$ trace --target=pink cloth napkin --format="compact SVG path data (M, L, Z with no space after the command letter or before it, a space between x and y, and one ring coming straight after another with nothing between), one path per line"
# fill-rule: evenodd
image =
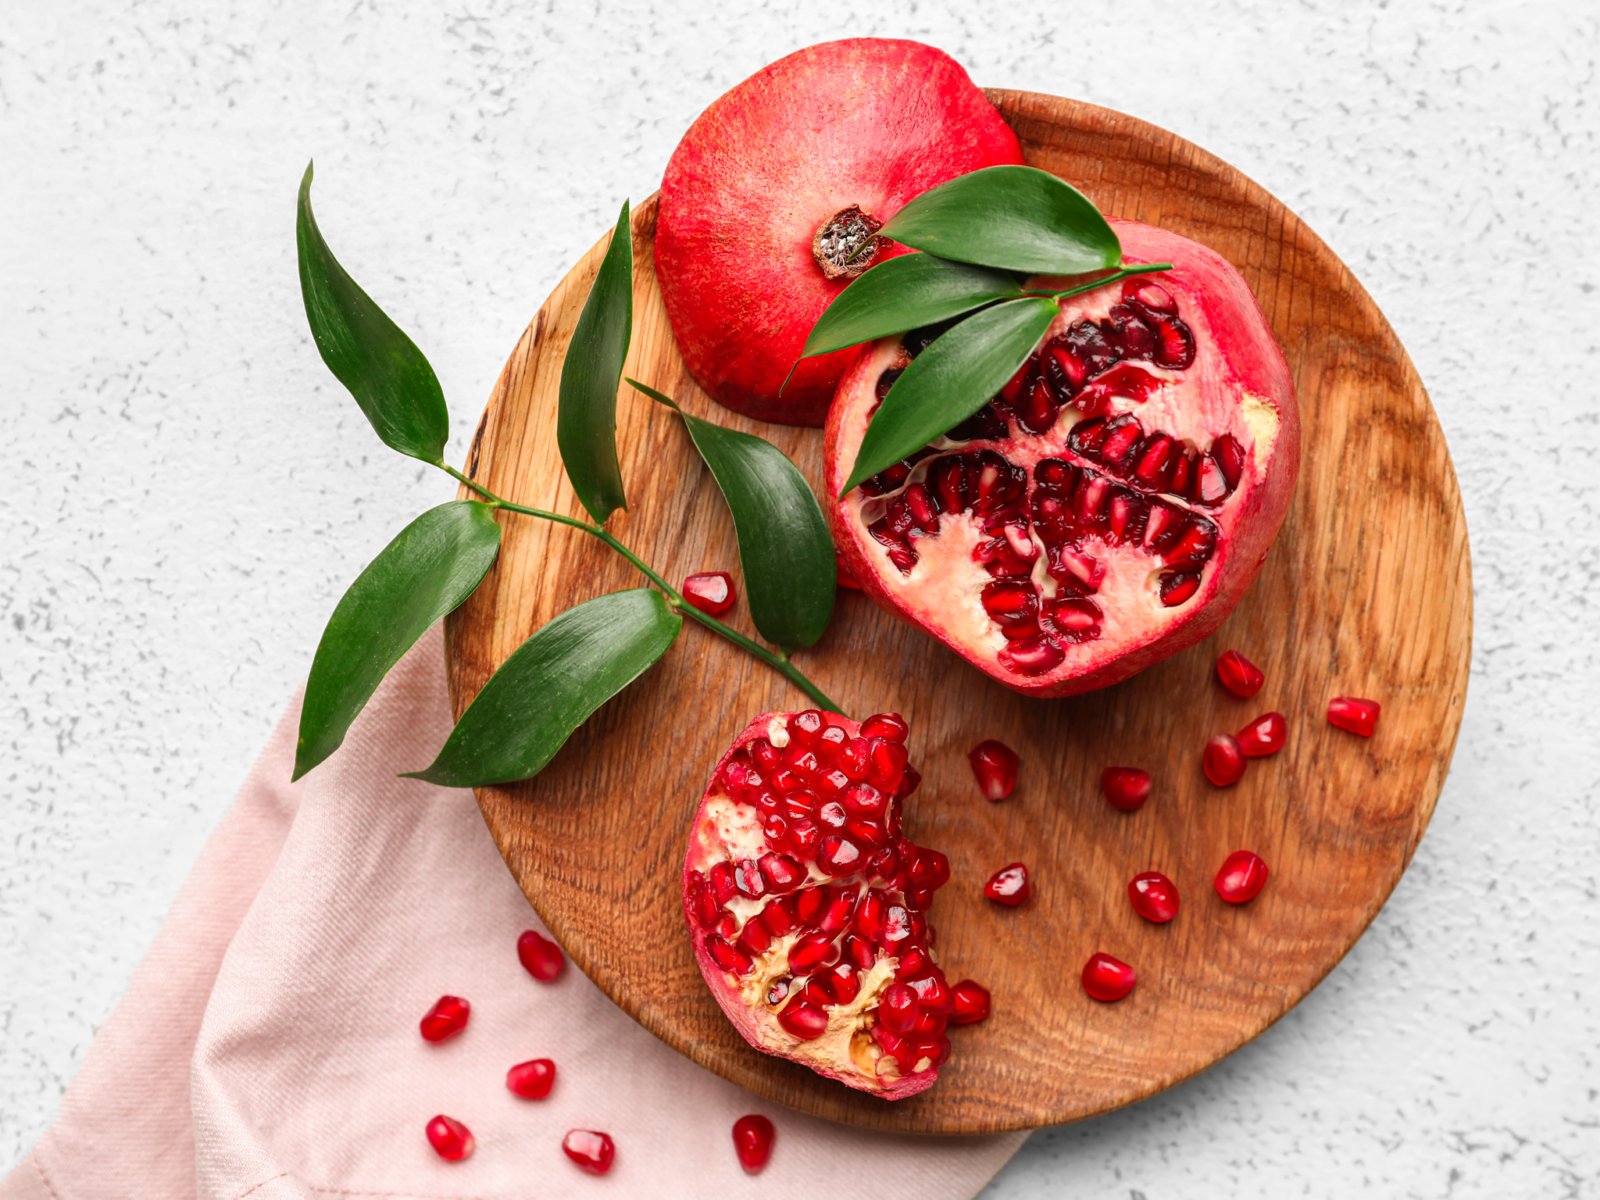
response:
M748 1185L731 1148L731 1125L744 1112L766 1113L779 1131L766 1180L813 1179L871 1165L875 1195L923 1200L974 1195L1013 1154L1024 1135L945 1140L873 1134L806 1117L752 1096L673 1052L623 1015L571 964L553 985L532 980L516 960L515 938L538 922L499 857L470 793L394 777L427 761L450 729L438 628L390 674L338 753L299 784L288 783L300 706L291 704L228 814L210 839L121 1003L97 1035L51 1131L0 1185L0 1200L99 1200L117 1197L281 1200L338 1197L558 1198L606 1194L681 1197L743 1194ZM563 1156L559 1143L571 1127L608 1131L617 1143L616 1165L606 1177L585 1176ZM417 1022L441 993L463 996L473 1004L467 1031L437 1046L421 1040ZM437 1112L465 1121L477 1139L477 1153L460 1164L438 1160L424 1137L424 1124ZM520 1100L503 1087L507 1067L538 1056L556 1060L557 1086L545 1101Z

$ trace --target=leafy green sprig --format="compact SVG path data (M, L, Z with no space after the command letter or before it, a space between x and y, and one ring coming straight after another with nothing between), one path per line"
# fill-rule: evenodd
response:
M527 638L485 683L430 766L407 775L450 786L481 786L526 778L542 770L579 724L666 654L687 616L780 672L823 709L842 711L790 661L793 650L816 643L831 618L836 584L832 548L817 500L794 464L774 445L679 412L733 513L752 621L777 650L770 650L691 605L666 580L603 527L626 498L616 446L616 402L632 327L632 244L629 207L625 202L562 364L556 436L564 467L589 521L507 501L442 460L450 423L442 389L426 357L339 265L318 228L310 201L311 166L300 186L296 223L299 270L308 323L323 361L352 394L385 445L444 471L483 499L444 503L414 519L364 570L338 603L318 646L306 687L293 776L298 779L335 751L383 678L423 633L472 594L499 555L499 511L550 521L594 536L630 562L652 586L601 595L560 614ZM677 410L663 394L630 380L630 385Z
M919 251L891 258L867 270L837 296L814 326L803 349L803 359L962 317L918 355L895 381L870 422L840 497L867 479L913 453L981 409L1027 360L1059 311L1060 300L1109 285L1133 275L1171 269L1171 263L1131 264L1124 259L1119 238L1107 220L1081 192L1047 172L1026 166L996 166L960 176L911 200L882 226L877 235ZM1083 277L1061 288L1029 287L1029 275Z

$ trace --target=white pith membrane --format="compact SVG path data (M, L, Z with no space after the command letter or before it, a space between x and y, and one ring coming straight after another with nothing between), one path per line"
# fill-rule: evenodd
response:
M845 496L845 508L862 533L858 545L876 563L875 577L911 618L936 629L951 643L1038 681L1069 675L1158 638L1214 593L1229 551L1226 518L1262 484L1279 431L1279 410L1270 400L1231 383L1203 307L1171 301L1197 349L1187 367L1162 367L1147 358L1123 357L1087 379L1074 396L1052 391L1060 407L1050 428L1030 433L1001 398L977 416L1004 420L1007 437L935 438L923 456L887 470ZM915 519L902 537L893 524L905 525L913 489L921 488L922 503L940 496L938 481L949 459L965 459L966 494L987 450L1027 472L1023 503L1003 503L982 514L971 501L959 511L945 498L933 524ZM1039 364L1070 328L1131 311L1117 285L1066 300L1019 377ZM999 621L984 602L985 588L1009 580L1032 584L1039 615ZM872 349L863 378L875 382L912 362L908 353L891 338ZM845 413L840 445L858 448L877 404L858 399ZM1209 486L1226 490L1205 500L1194 482L1181 495L1171 487L1179 454L1188 456L1191 481L1208 467ZM1136 472L1159 434L1175 440L1153 485ZM1119 466L1099 455L1125 415L1139 424L1120 426L1130 448ZM1043 483L1040 467L1054 459L1065 484ZM1100 401L1083 413L1073 401L1093 388ZM1040 516L1050 500L1059 516L1053 532ZM1109 524L1117 512L1133 514L1118 533ZM1165 511L1153 536L1151 517L1159 506ZM1015 554L994 553L1002 537ZM1128 286L1162 279L1130 278ZM1199 544L1200 554L1178 553Z
M859 933L860 900L870 889L888 906L904 908L919 930L901 944L919 949L926 965L913 973L918 980L934 976L948 989L932 943L934 935L923 915L934 891L948 876L948 866L914 907L907 895L913 890L904 861L908 846L920 856L934 853L914 846L899 831L900 799L888 794L884 812L884 838L875 846L896 845L900 868L889 880L860 871L835 876L785 842L774 846L763 831L764 813L729 792L724 763L708 788L691 834L687 858L686 914L701 966L721 1006L754 1044L860 1089L908 1094L925 1087L949 1051L942 1027L930 1036L945 1043L940 1056L917 1054L905 1068L874 1039L879 1001L902 967L902 956L873 938L873 962L869 968L855 962L856 994L843 1001L815 1004L826 1014L826 1028L816 1037L800 1037L782 1025L778 1016L789 1004L812 1003L805 987L836 964L807 973L790 967L789 953L799 939L818 928L799 923L790 932L772 935L766 948L749 954L749 969L723 969L709 951L718 938L738 949L747 928L780 900L794 904L803 891L823 887L829 901L847 888L853 915L832 933L831 945L839 949L839 963L853 961L843 950L845 936ZM753 862L770 853L785 856L804 867L804 876L795 887L755 897L740 892L718 902L718 924L708 927L697 917L694 898L700 890L714 896L711 873L720 865ZM780 713L767 719L760 733L779 752L790 749L789 719ZM730 757L747 773L759 771L743 747ZM789 984L775 1004L772 1000L775 987L786 980ZM922 1045L917 1037L906 1035L912 1046Z

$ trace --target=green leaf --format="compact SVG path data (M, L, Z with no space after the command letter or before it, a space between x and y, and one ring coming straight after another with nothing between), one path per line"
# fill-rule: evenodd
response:
M1043 297L1003 302L961 322L930 343L895 382L867 428L852 473L840 496L880 471L911 454L982 408L1023 364L1060 310L1055 302Z
M482 580L497 556L501 532L489 504L461 499L430 509L411 523L371 562L342 597L327 625L315 655L305 690L293 779L298 779L339 748L350 726L389 670L431 625L462 603Z
M1029 273L1074 274L1115 267L1122 261L1119 238L1093 204L1074 187L1046 172L1027 166L995 166L960 176L911 200L880 229L879 235L948 259Z
M753 622L762 637L786 650L814 644L827 628L837 592L837 571L833 547L819 503L800 471L781 450L759 437L728 429L683 412L669 397L630 378L629 385L679 412L696 447L720 487L734 519L745 587Z
M433 763L424 770L405 774L445 786L474 787L520 780L537 774L590 715L665 654L681 628L683 617L670 610L659 591L633 588L598 597L560 614L527 639L495 672L460 719Z
M1012 274L919 253L892 258L868 270L837 295L817 321L803 349L803 358L822 354L943 321L997 300L1021 296L1021 289Z
M424 355L342 268L324 240L314 218L310 198L313 168L308 165L299 190L297 225L299 275L306 314L317 348L328 368L348 388L382 441L401 453L438 465L448 436L448 412L438 379Z
M562 460L579 500L601 526L617 508L627 509L616 445L616 402L622 368L631 341L633 261L629 204L625 201L605 254L570 341L560 379L557 437Z

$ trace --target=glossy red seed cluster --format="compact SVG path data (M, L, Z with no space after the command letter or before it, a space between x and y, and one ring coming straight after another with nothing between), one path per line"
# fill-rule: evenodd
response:
M1260 856L1248 850L1240 850L1232 853L1225 860L1214 881L1215 890L1222 899L1232 904L1242 904L1254 899L1264 888L1268 875L1267 866Z
M1137 547L1160 566L1159 596L1171 608L1194 597L1217 545L1215 511L1238 488L1248 459L1241 443L1228 432L1199 448L1128 413L1111 414L1116 400L1146 401L1164 380L1139 364L1148 362L1171 373L1194 363L1195 342L1170 293L1152 280L1130 279L1105 320L1079 320L1034 353L986 408L948 432L944 448L928 447L862 483L865 495L883 500L866 513L867 531L902 573L909 574L919 560L918 542L941 533L941 517L972 513L984 534L972 558L991 578L980 596L986 613L1007 642L997 653L1001 665L1022 675L1044 675L1065 660L1064 646L1099 639L1107 615L1094 598L1109 569L1096 548L1105 545ZM1074 410L1063 456L1042 459L1030 470L1003 455L1012 441L1050 432L1066 407ZM1033 579L1041 542L1055 595L1045 596ZM902 339L913 357L927 344L919 330ZM891 368L877 382L880 399L902 372ZM949 441L997 443L985 448L950 450Z
M737 1156L743 1169L750 1174L755 1174L764 1169L770 1158L775 1138L775 1129L772 1122L766 1117L758 1114L749 1114L738 1119L731 1130Z
M560 948L556 943L533 930L527 930L518 937L517 950L519 960L527 972L535 978L545 982L554 981L560 974L564 965L564 957Z
M1110 804L1123 811L1135 811L1143 805L1150 795L1152 784L1151 775L1146 771L1138 768L1122 767L1108 767L1102 772L1101 783L1103 793Z
M1373 736L1381 707L1378 702L1364 699L1337 696L1328 703L1327 720L1337 728L1368 738Z
M1031 896L1028 870L1024 863L1018 862L1008 865L995 873L986 883L983 890L988 899L1007 906L1019 906Z
M470 1157L475 1148L475 1140L469 1129L459 1121L441 1114L433 1117L425 1127L427 1139L437 1155L447 1161L460 1161Z
M430 1042L440 1042L459 1034L466 1028L470 1014L470 1003L459 997L447 995L440 997L420 1021L421 1037Z
M1238 696L1245 698L1253 697L1263 687L1264 675L1262 671L1237 651L1226 651L1217 661L1216 668L1219 679L1228 690Z
M726 572L709 572L690 575L685 580L681 590L685 599L696 608L714 617L721 617L732 608L736 600L736 589L731 575Z
M1131 903L1140 916L1154 923L1165 923L1175 919L1179 909L1179 896L1175 884L1165 875L1156 871L1147 871L1137 875L1130 881L1128 890Z
M989 801L1000 801L1010 796L1015 788L1020 764L1019 755L1008 746L996 740L984 740L969 753L969 761L981 792Z
M575 1129L567 1133L562 1144L563 1153L582 1170L592 1175L604 1175L611 1169L615 1156L615 1146L611 1137L603 1132Z
M727 758L714 782L729 799L760 814L763 846L688 874L686 904L696 937L715 966L736 978L750 974L758 961L782 953L782 971L765 998L780 1027L799 1040L814 1040L828 1030L831 1012L856 1001L863 977L884 959L893 959L894 982L867 1012L866 1030L879 1054L879 1073L903 1076L943 1064L951 1049L945 1030L955 1000L933 953L934 933L923 915L951 873L945 854L915 844L900 831L900 804L921 782L906 753L907 724L895 713L867 717L855 735L815 710L787 717L785 746L759 736Z

